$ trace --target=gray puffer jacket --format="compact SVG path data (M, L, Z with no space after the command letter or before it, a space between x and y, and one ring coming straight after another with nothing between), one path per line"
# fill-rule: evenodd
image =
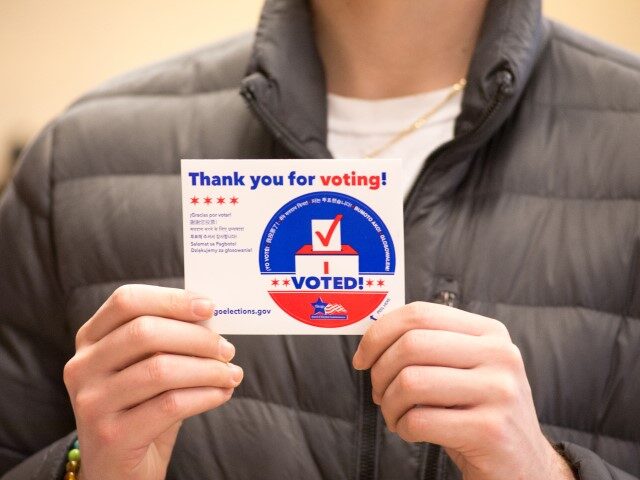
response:
M454 140L434 152L405 205L408 300L447 300L464 309L503 321L523 353L540 421L549 437L562 445L584 480L631 480L640 474L640 61L541 18L538 0L492 0L473 61ZM74 333L119 284L134 282L180 287L183 282L179 158L234 158L327 157L324 75L313 42L305 0L268 0L254 39L245 36L130 74L90 93L50 124L28 149L0 205L0 474L14 468L4 479L56 480L62 478L63 460L74 429L74 419L60 373L72 354ZM227 405L188 420L182 428L169 469L168 479L456 479L459 475L438 447L406 443L387 430L371 400L368 376L352 370L350 361L358 339L353 337L232 337L247 378Z

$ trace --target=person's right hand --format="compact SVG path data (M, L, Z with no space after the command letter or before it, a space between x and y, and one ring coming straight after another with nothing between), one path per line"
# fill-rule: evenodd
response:
M165 478L167 466L181 422L186 418L217 407L226 402L242 379L243 371L237 365L227 364L235 354L234 346L218 335L195 323L212 317L213 306L210 300L182 290L140 285L128 285L117 289L89 321L81 327L76 336L76 355L65 365L64 378L74 409L82 457L80 475L81 480L112 480L126 478L132 480L157 480Z

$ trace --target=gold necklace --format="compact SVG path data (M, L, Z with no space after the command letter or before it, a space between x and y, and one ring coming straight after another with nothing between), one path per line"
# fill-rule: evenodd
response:
M465 78L461 78L457 83L453 85L451 89L445 98L427 112L418 118L408 127L395 135L383 145L365 154L365 158L374 158L376 157L407 136L424 126L431 117L445 106L451 99L465 88L467 82Z

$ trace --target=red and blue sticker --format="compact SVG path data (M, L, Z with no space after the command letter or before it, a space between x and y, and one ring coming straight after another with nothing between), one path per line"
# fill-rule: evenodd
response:
M280 208L269 221L262 236L259 251L259 268L270 296L281 309L294 319L313 326L327 328L343 327L370 317L388 295L388 280L395 274L396 258L392 238L383 221L371 208L356 198L335 192L315 192L295 198Z

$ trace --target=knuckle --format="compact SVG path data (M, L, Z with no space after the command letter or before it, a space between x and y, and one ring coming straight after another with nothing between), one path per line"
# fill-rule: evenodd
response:
M127 327L127 335L131 340L133 342L138 342L145 344L153 340L155 332L154 323L152 318L143 316L130 321Z
M201 328L201 337L208 347L211 347L211 353L216 357L222 355L222 343L223 337L217 333L201 325L193 324L197 327Z
M90 390L83 390L76 395L74 401L74 408L78 416L84 419L89 419L94 418L97 411L97 404L98 398L94 392Z
M418 324L423 322L424 318L429 316L431 308L430 304L423 302L413 302L408 304L406 308L407 318L414 324Z
M202 339L206 339L206 343L207 347L204 349L210 354L211 358L220 360L224 362L229 362L232 360L236 353L235 347L231 344L227 340L216 333L211 332L205 327L201 325L195 325L195 327L202 329Z
M523 364L523 360L522 355L519 348L513 343L508 343L505 347L503 352L505 364L512 369L516 370L520 368Z
M512 402L519 397L519 391L518 384L512 376L508 375L501 375L496 383L493 387L494 392L500 402Z
M422 342L422 333L418 330L413 329L404 333L401 337L399 341L399 348L402 354L412 353L419 349Z
M112 445L118 442L119 436L119 430L118 426L115 422L111 421L104 421L95 423L95 434L101 445Z
M180 312L182 312L184 304L184 294L180 291L169 291L167 298L167 307L169 312L171 316L175 317L180 316Z
M125 312L131 309L133 305L134 289L133 285L122 285L115 290L112 295L110 302L112 307L116 310Z
M510 371L519 371L523 366L523 359L519 348L514 344L507 340L502 338L488 337L487 347L490 353L490 359Z
M401 392L408 392L416 389L419 383L418 374L417 369L410 367L404 367L400 372L397 379L398 387Z
M499 415L494 415L486 414L477 418L475 428L479 435L483 435L486 440L491 444L499 444L501 445L508 441L505 424L502 420Z
M508 329L505 324L501 322L498 320L492 319L492 330L498 335L505 338L510 339L510 335Z
M157 355L148 360L147 365L147 378L150 382L163 384L162 383L167 380L171 372L171 365L169 359L164 355Z
M75 340L75 347L77 351L86 341L86 336L87 322L83 323L85 324L82 324L76 333Z
M72 389L76 385L79 375L79 371L80 367L78 358L74 355L65 365L63 371L63 379L64 383L68 389Z
M493 422L487 414L477 414L469 420L467 427L470 433L477 436L480 435L487 435L487 438L494 427Z
M177 395L174 391L170 391L163 394L160 398L159 407L162 414L166 415L171 418L174 417L179 417L181 406L179 399Z
M418 409L412 407L397 424L397 432L400 437L407 442L417 442L421 440L421 433L423 430L423 420Z

